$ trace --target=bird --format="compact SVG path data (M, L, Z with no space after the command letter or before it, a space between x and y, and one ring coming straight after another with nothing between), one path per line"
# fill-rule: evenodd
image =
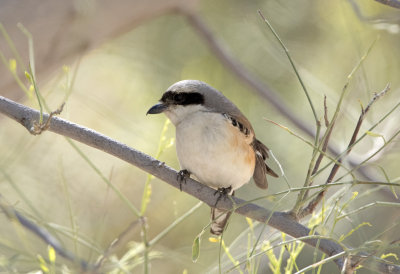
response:
M157 114L164 113L176 128L176 149L179 162L182 169L178 172L179 178L185 182L185 178L193 175L199 182L212 188L223 195L234 195L235 191L253 178L256 185L263 190L268 188L267 174L275 177L279 177L265 162L268 157L269 148L256 138L252 125L234 103L233 103L219 91L206 83L198 80L182 80L171 85L163 94L159 102L148 110L146 114ZM211 207L211 219L210 232L216 236L221 235L232 212Z

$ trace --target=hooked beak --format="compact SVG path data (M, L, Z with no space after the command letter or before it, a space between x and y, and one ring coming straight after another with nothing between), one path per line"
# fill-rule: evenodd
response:
M164 103L159 103L153 106L147 111L146 115L151 114L158 114L164 112L168 107L169 106Z

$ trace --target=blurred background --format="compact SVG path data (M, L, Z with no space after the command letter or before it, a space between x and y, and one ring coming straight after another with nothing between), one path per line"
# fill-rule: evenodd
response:
M20 23L32 34L37 85L51 111L66 101L61 117L97 131L154 157L157 153L166 118L162 116L145 116L146 112L170 85L182 79L198 79L206 82L222 92L237 105L252 123L258 138L271 149L287 179L269 179L269 189L264 193L251 182L237 191L236 196L248 200L270 195L256 202L268 208L282 211L291 209L297 196L295 190L284 197L275 193L303 186L313 149L303 141L265 118L282 125L309 141L314 139L279 110L277 106L241 78L233 69L240 67L265 90L269 90L297 118L315 132L315 120L306 96L283 49L256 11L261 11L275 29L287 48L309 93L319 119L323 120L325 95L330 118L333 114L348 76L373 43L372 48L350 82L330 143L340 152L346 148L360 114L360 105L365 107L376 93L391 83L391 91L372 107L360 131L360 135L366 132L399 102L400 66L400 11L372 0L310 1L212 1L208 0L172 1L94 1L15 1L0 1L0 21L3 25L0 47L3 64L0 68L0 95L35 108L39 106L32 92L24 93L15 78L29 89L24 73L29 63L28 39L16 24ZM55 234L66 248L82 259L94 263L123 231L138 218L105 181L111 182L136 208L140 209L147 173L100 151L75 142L76 149L64 137L48 132L34 137L17 123L0 114L0 192L4 199L25 215ZM357 228L343 243L354 248L363 246L369 241L382 247L376 256L392 252L399 255L398 245L387 246L398 240L399 211L397 206L399 189L376 185L371 186L347 184L331 188L323 203L325 207L336 205L343 206L342 212L332 208L331 214L337 216L377 201L388 202L388 207L376 204L340 220L333 217L319 226L318 231L336 239ZM203 205L152 246L150 264L152 273L199 273L218 272L220 246L208 240L208 228L202 237L199 261L192 263L192 242L209 222L209 206ZM47 244L0 213L0 268L5 272L23 273L40 269L37 254L47 258ZM147 222L147 240L153 239L174 221L197 204L197 200L157 179L151 181L151 196L145 215ZM395 183L400 176L398 138L394 138L382 151L364 164L364 174L354 173L356 178ZM354 148L350 159L355 163L360 163L372 155L399 130L399 111L396 110ZM236 261L244 262L248 248L248 222L241 216L233 215L223 239ZM117 261L142 242L141 227L137 225L130 228L124 238L112 251L112 255L102 271L121 270L110 262ZM179 168L174 146L161 145L164 149L159 159L175 169ZM305 247L297 261L299 270L315 261L313 248ZM257 225L262 241L278 239L279 235L274 229ZM136 267L128 269L134 273L143 271L142 258L140 253L129 261ZM259 273L269 273L268 257L262 254L259 258ZM79 269L72 263L57 257L57 273L66 265L70 270ZM227 63L211 44L216 41L236 66ZM224 272L235 266L222 250L221 264ZM174 127L170 124L164 135L164 145L174 138ZM314 179L316 184L325 183L329 168ZM323 274L338 269L332 262L323 267ZM202 27L212 34L215 40L204 39ZM280 166L271 158L268 163L277 171ZM340 182L349 182L352 176L347 176Z

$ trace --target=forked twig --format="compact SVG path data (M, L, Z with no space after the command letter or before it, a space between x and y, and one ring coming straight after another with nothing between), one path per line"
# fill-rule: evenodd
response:
M351 151L355 142L360 129L366 115L370 109L370 108L377 100L383 96L388 92L390 88L390 84L387 84L385 88L381 92L373 94L374 96L365 109L362 107L361 113L350 141L344 154L341 155L337 161L332 168L330 173L325 183L328 184L332 182L338 171L340 167L340 164L343 160ZM322 189L318 194L306 207L301 210L297 216L300 219L312 213L315 209L326 193L327 189Z
M52 111L49 115L48 119L44 123L35 121L33 124L33 125L29 130L30 133L34 135L38 135L42 133L44 131L48 130L48 129L50 126L51 119L53 116L61 114L62 111L65 105L65 102L63 102L59 108L54 111Z

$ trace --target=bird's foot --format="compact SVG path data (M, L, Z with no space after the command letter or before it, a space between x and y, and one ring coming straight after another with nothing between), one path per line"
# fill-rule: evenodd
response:
M189 179L191 174L188 170L184 169L178 172L177 179L179 181L180 191L182 191L182 183L185 183L186 185L186 180L188 177Z
M231 193L232 189L232 186L228 186L230 187L224 188L225 187L219 188L215 191L214 196L218 194L219 195L215 203L214 207L216 207L217 204L223 196L225 199L227 195Z

